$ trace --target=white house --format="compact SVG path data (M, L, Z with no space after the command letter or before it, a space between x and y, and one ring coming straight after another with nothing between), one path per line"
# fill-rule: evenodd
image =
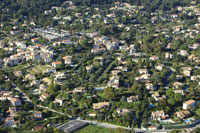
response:
M153 120L159 120L160 122L160 120L168 118L169 116L165 114L163 110L159 110L161 111L152 112L151 117Z
M183 109L187 110L188 109L191 107L197 108L196 107L196 101L194 100L189 100L183 103Z

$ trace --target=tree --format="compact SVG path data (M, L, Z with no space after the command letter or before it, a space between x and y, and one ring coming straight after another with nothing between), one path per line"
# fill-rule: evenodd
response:
M200 118L200 108L198 108L196 112L196 113Z
M7 81L6 83L6 87L5 85L6 89L11 89L12 88L12 84L11 81Z
M50 102L49 104L49 108L53 109L54 107L54 106L53 102Z
M73 117L74 116L77 114L77 109L73 108L71 113Z
M169 104L173 106L174 104L175 106L175 99L172 97L170 97L167 101Z
M3 74L1 72L0 75L0 83L3 83L5 80L5 78Z
M197 129L193 130L193 133L199 133L200 132L200 128L195 128Z
M72 99L75 101L79 101L81 97L79 94L75 93L73 94L72 95Z
M183 98L181 94L180 93L176 93L174 96L176 101L178 102L182 102L183 100Z
M115 89L111 87L108 87L104 89L103 97L108 100L110 100L114 99L116 94L115 93Z
M173 97L174 95L174 93L172 89L168 89L167 91L166 89L166 95L169 97Z
M125 100L126 102L126 97L124 96L123 95L120 99L120 101L124 102Z
M115 133L128 133L128 131L126 129L122 128L116 128L115 131Z

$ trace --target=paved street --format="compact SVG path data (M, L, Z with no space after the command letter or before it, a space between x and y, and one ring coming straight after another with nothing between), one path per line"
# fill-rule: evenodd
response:
M65 115L65 114L61 112L51 109L48 107L47 107L40 105L34 104L25 93L24 93L17 87L13 88L18 92L20 92L20 94L23 100L38 107L41 108L46 109L52 112L58 113L58 114L66 116Z
M18 92L20 92L20 95L23 97L24 101L28 102L35 105L36 106L40 108L46 109L52 112L57 113L61 115L65 116L67 115L63 113L49 108L50 107L46 107L41 105L37 105L32 102L26 94L21 91L18 87L15 87L15 90ZM121 128L130 130L131 128L119 126L111 124L98 122L96 121L84 120L80 120L79 118L75 119L83 122L85 122L90 123L95 125L98 126L106 128L113 128L111 129ZM162 133L171 131L173 130L161 130L151 131L147 131L142 129L134 128L135 132L143 132L148 133L152 133L156 132L154 133L162 132ZM193 129L200 128L200 124L196 125L195 127L189 128L187 129L195 130ZM70 115L69 117L71 117Z

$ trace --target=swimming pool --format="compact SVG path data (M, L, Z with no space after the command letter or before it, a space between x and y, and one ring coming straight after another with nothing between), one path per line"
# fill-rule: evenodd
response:
M185 123L191 123L189 122L193 121L195 120L193 118L189 118L183 121L187 122Z

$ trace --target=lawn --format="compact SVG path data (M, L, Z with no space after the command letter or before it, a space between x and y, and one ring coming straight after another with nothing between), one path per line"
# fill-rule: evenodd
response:
M51 68L51 66L47 65L38 65L36 66L29 69L28 68L28 72L30 72L32 74L37 74L45 72L47 69Z
M10 71L15 71L24 69L28 66L26 65L17 65L17 66L5 68L6 69L1 69L7 72Z
M97 95L101 97L103 97L103 92L97 92Z
M102 127L91 125L90 125L86 126L86 127L79 130L74 133L114 133L116 132L112 129L110 129Z

